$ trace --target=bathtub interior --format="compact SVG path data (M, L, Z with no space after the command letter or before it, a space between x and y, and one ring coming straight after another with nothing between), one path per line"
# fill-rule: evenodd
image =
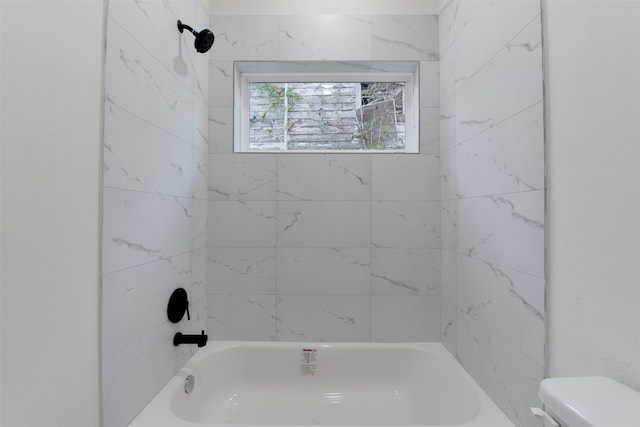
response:
M188 394L176 386L170 399L171 412L181 420L209 425L224 424L269 425L458 425L471 421L478 414L481 404L478 393L459 365L435 348L406 348L395 346L349 345L287 343L276 346L256 344L222 345L215 349L199 353L181 370L181 377L193 374L197 382L192 392Z

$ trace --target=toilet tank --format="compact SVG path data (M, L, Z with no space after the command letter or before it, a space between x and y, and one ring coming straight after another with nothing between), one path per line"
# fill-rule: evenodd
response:
M540 386L539 396L545 407L545 411L564 427L640 427L640 393L610 378L604 377L572 377L568 378L551 378L543 380Z

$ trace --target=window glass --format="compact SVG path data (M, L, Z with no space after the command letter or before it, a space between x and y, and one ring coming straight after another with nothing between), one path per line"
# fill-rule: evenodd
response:
M378 152L418 152L418 111L417 63L326 63L263 63L257 62L236 64L235 79L234 145L236 152L325 152L329 151Z
M249 92L249 147L250 151L293 150L401 150L405 148L405 82L251 82Z

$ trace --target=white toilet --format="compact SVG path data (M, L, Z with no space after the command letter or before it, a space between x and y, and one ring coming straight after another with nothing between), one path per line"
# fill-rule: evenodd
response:
M544 427L640 427L640 392L634 390L607 377L573 377L569 378L550 378L542 381L539 391L539 396L544 405L544 411L538 408L531 408L534 415L542 420Z

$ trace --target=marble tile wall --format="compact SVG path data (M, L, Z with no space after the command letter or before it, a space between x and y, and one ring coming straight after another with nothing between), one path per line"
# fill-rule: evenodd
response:
M539 425L529 414L529 406L538 406L537 389L543 375L544 351L544 164L540 3L534 0L512 1L485 1L449 0L440 2L441 137L440 142L441 193L441 239L442 341L517 426L533 427Z
M176 21L180 19L196 28L208 27L209 15L201 0L140 1L119 0L108 2L105 90L103 199L103 318L102 322L103 400L103 426L108 427L123 427L134 417L184 363L194 349L187 347L173 348L172 339L176 332L197 333L206 328L206 289L208 133L208 58L194 51L192 35L177 32ZM178 287L184 287L189 294L191 321L184 319L175 326L166 319L166 307L171 292Z
M306 16L211 16L211 27L217 39L210 57L208 223L208 329L210 337L220 339L344 341L438 341L440 337L440 200L438 42L437 16L365 16L312 15ZM420 154L397 155L377 154L233 154L232 134L232 74L234 60L420 60L421 77L420 106Z

